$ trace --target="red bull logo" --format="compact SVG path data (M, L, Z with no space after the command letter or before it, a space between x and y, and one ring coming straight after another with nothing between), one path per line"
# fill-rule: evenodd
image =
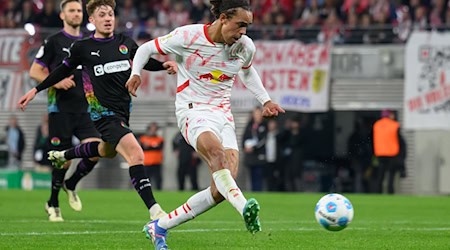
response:
M223 73L223 72L219 70L215 70L209 73L199 75L199 80L203 80L208 81L214 83L218 83L230 80L233 78Z

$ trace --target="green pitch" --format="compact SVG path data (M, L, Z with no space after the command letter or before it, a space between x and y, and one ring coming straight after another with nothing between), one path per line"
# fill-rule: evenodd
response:
M445 196L437 197L360 195L344 194L352 201L355 211L355 218L348 228L340 232L328 232L315 223L314 208L322 194L273 194L261 193L253 195L261 204L261 219L263 231L253 236L245 230L244 223L234 208L225 202L194 220L171 230L168 236L168 244L171 249L215 249L404 249L450 249L450 198ZM44 210L44 203L48 197L48 191L0 191L0 249L152 249L153 247L141 231L143 226L148 220L148 212L138 196L133 190L125 191L106 191L82 190L79 194L83 202L83 212L75 212L70 209L64 191L60 195L60 204L65 222L59 223L48 222ZM192 193L157 192L156 196L165 210L174 209L188 198ZM251 193L246 193L246 197L251 197Z

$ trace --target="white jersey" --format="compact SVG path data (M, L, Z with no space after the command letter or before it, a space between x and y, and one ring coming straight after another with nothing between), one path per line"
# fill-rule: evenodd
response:
M176 29L167 35L155 39L155 44L157 49L160 54L175 54L178 66L177 81L176 109L185 109L191 106L202 106L205 108L209 108L221 110L227 113L230 111L230 99L232 86L239 71L243 68L249 68L256 50L253 42L248 36L244 35L235 43L231 46L221 43L214 43L208 35L207 30L208 25L200 24L194 24L181 27Z

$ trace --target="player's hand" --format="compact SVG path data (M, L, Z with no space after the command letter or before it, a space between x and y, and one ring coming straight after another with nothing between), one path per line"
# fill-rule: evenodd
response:
M285 113L285 110L281 108L278 104L271 101L269 101L265 103L263 107L263 111L262 113L264 117L273 117L278 116L279 113Z
M141 79L139 75L133 75L127 82L125 85L126 88L128 89L129 93L135 97L137 97L136 92L141 83Z
M167 73L173 75L171 74L176 74L178 69L177 66L176 62L172 61L167 61L163 63L163 67L166 69Z
M18 103L18 106L22 109L20 110L25 111L25 109L28 103L32 100L33 100L37 92L37 90L38 89L34 88L29 91L23 96L20 99Z
M75 87L74 75L72 75L62 80L56 84L55 83L54 88L58 89L67 90L71 88Z

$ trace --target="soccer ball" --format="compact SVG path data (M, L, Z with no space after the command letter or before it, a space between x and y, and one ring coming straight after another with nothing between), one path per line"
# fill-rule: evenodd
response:
M315 210L315 215L317 222L321 225L326 229L330 231L338 231L342 230L347 227L347 225L351 223L354 213L353 207L351 203L347 198L340 194L332 193L324 196L320 199L316 205Z

